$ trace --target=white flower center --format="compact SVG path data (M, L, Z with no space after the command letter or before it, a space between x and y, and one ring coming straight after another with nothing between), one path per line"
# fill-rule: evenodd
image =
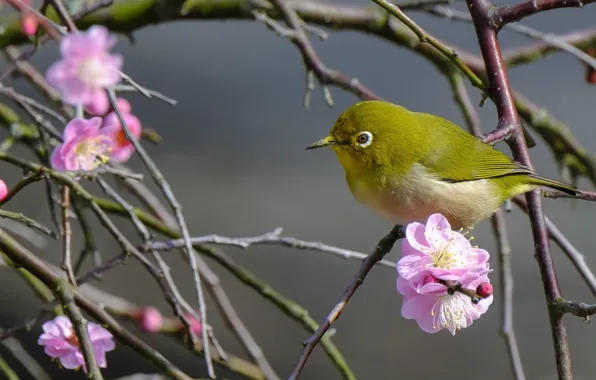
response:
M452 250L449 243L440 249L430 253L433 261L433 266L436 268L447 269L451 269L464 267L465 263L465 259L461 253L462 252L456 252Z
M86 84L92 87L102 87L106 71L104 66L101 61L95 58L90 58L85 60L79 65L78 70L78 74L80 79Z
M452 295L446 295L439 297L432 309L431 314L433 317L433 329L446 328L454 335L457 330L467 327L473 319L472 316L477 314L478 312L477 306L472 303L469 297L461 293L458 292Z
M457 250L453 245L454 238L453 233L447 241L435 237L431 237L425 233L426 238L433 248L429 249L426 253L432 258L432 264L429 266L442 269L447 269L464 268L466 265L466 254L460 250Z
M97 136L83 141L78 144L75 149L75 154L81 170L90 171L106 163L109 159L108 155L111 150L111 141L109 137L105 136Z

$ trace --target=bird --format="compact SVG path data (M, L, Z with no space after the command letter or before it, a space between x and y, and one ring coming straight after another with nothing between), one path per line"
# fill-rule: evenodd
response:
M413 112L401 106L382 100L360 101L349 107L337 119L328 136L307 146L306 150L328 147L334 151L344 171L348 186L355 199L392 222L403 226L414 222L425 223L430 215L440 213L447 219L453 229L471 229L479 222L488 218L496 212L505 201L517 195L543 187L554 189L575 196L578 191L575 186L537 175L534 170L514 160L492 146L481 141L447 119L429 113Z

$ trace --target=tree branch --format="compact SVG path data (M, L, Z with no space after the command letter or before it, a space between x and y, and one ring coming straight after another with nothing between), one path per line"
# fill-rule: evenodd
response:
M281 236L283 228L278 228L273 231L258 236L234 238L216 235L209 235L191 238L192 245L205 244L229 245L246 249L253 245L280 245L295 249L306 250L313 250L327 253L341 257L345 259L353 259L362 260L366 259L367 255L357 252L329 245L319 242L306 241L290 237ZM149 248L157 250L167 250L183 246L184 242L182 239L178 239L164 242L155 242ZM396 264L386 260L381 260L376 264L395 269Z
M60 300L63 308L71 321L75 330L85 362L88 378L98 380L104 380L96 361L94 348L90 340L88 332L88 322L83 316L75 302L71 286L66 280L56 280L54 284L54 292Z
M76 290L73 292L75 302L88 313L94 317L103 324L107 326L111 333L122 343L129 346L146 358L155 366L169 376L183 380L193 380L187 375L171 363L158 352L153 349L123 327L112 317L98 305L90 301ZM44 283L44 284L51 288L65 279L53 271L44 262L13 239L4 231L0 229L0 245L8 257L17 264L23 266Z
M522 131L522 124L516 109L505 66L497 37L497 29L491 22L489 16L493 6L490 0L466 0L473 19L478 39L484 60L492 94L495 99L499 121L497 131L506 132L509 138L508 143L513 153L514 158L531 168L533 167ZM550 253L548 235L541 203L540 192L536 190L526 194L534 241L536 257L538 261L545 292L547 305L561 296L553 261ZM553 312L549 313L558 374L561 380L571 379L571 362L565 327L561 315Z
M554 9L575 7L573 8L579 8L592 3L596 0L531 0L512 6L502 6L490 11L487 15L487 20L491 23L493 28L497 30L509 23L519 21L524 18L538 13Z
M332 325L339 317L341 313L359 286L363 283L365 278L376 263L382 259L386 254L390 252L397 240L405 237L405 229L401 226L395 225L391 231L379 241L373 252L366 258L353 278L346 287L342 295L324 321L311 337L304 342L304 347L299 359L288 379L289 380L296 380L299 376L305 365L310 355L315 347Z

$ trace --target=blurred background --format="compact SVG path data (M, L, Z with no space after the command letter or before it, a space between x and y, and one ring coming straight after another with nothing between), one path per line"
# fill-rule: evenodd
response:
M259 23L250 21L180 21L146 27L134 33L134 44L122 37L114 50L125 56L124 71L141 84L178 100L175 107L134 94L126 95L145 127L154 129L164 138L160 146L145 144L180 200L192 235L251 236L284 227L284 235L316 241L368 253L392 226L354 201L344 181L344 173L331 150L304 151L306 144L325 136L342 110L357 101L354 95L332 88L335 107L328 107L318 86L306 111L302 105L306 74L297 48ZM422 332L414 322L400 317L401 297L395 290L396 270L377 266L371 273L334 326L337 330L334 340L359 379L425 379L492 380L512 378L505 344L500 334L501 294L497 290L492 308L469 328L452 336L446 331L431 335ZM434 113L463 125L463 121L447 82L429 62L411 52L374 37L355 32L332 32L325 43L310 38L326 65L357 78L383 98L413 110ZM304 306L317 321L322 321L358 267L358 260L343 260L327 254L276 247L254 247L248 250L224 249L234 259L283 294ZM557 379L548 318L538 267L534 258L530 227L526 216L516 208L506 216L511 240L515 289L514 322L527 379ZM595 152L596 88L585 83L584 66L571 56L559 53L510 71L512 86L568 124L587 150ZM208 259L241 316L282 379L290 373L310 333ZM585 255L588 263L595 269L594 242L595 204L545 199L546 213ZM172 314L153 280L138 263L131 259L128 265L110 271L97 286L141 305L155 305L167 315ZM36 313L41 305L21 279L9 269L0 271L0 326L9 327ZM591 379L596 371L596 327L574 317L566 317L575 379ZM560 10L534 16L523 22L544 32L563 33L595 25L596 5L580 9ZM409 15L429 32L457 46L478 54L473 25L440 20L417 12ZM131 322L125 324L195 378L205 375L203 358L188 353L184 346L170 338L143 334ZM559 248L552 246L562 292L568 300L594 303L594 298ZM154 373L153 368L127 347L120 345L108 354L107 379L139 372ZM51 225L41 182L32 186L5 207ZM35 343L42 329L38 326L17 336L54 379L82 379L84 373L58 369ZM302 379L330 380L341 378L321 348L317 348L305 367ZM249 359L226 327L213 303L208 299L208 320L226 351ZM189 302L195 300L191 272L176 252L166 256L178 285ZM530 151L539 174L559 178L553 157L535 132L538 146ZM482 222L473 232L476 244L494 253L495 245L489 222ZM58 56L56 43L49 42L32 60L43 73ZM48 242L46 248L35 251L44 259L58 264L62 254L60 242ZM119 248L103 230L96 231L105 259L119 253ZM484 132L494 128L497 120L493 104L489 101L480 111ZM500 34L504 49L533 42L506 30ZM2 163L0 173L10 187L21 173ZM23 80L5 82L27 95L38 96ZM221 378L238 379L235 375L216 367ZM373 6L369 1L342 0L353 5ZM386 258L396 261L400 254L398 245ZM134 231L124 220L118 222L131 237ZM135 170L144 171L136 157L129 163ZM1 347L0 353L18 368L10 355ZM471 90L474 103L479 104L480 92ZM15 149L15 154L31 157L25 149ZM498 270L497 256L492 255L491 266ZM498 290L498 271L491 278ZM77 238L73 253L83 246ZM583 179L580 186L591 188Z

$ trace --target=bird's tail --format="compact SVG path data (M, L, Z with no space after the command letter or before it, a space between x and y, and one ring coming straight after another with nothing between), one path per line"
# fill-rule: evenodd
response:
M530 175L536 185L548 187L566 193L570 195L577 195L578 191L577 187L573 185L542 177L535 175Z

